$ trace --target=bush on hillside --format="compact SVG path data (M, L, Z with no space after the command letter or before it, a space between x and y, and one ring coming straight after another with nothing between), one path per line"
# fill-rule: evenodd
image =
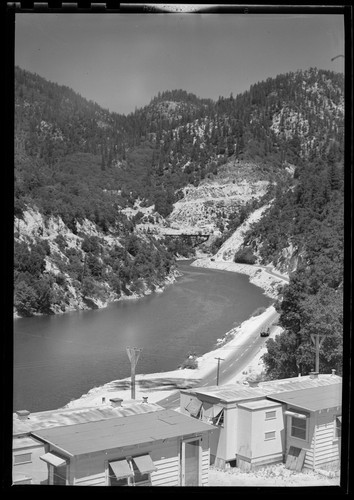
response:
M237 263L252 264L250 265L255 264L256 260L256 258L253 253L251 249L248 247L244 247L246 248L242 248L236 252L234 259L234 262Z

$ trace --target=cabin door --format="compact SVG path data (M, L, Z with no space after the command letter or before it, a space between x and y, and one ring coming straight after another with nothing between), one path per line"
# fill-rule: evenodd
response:
M201 486L201 438L196 438L188 440L182 441L181 446L181 486Z

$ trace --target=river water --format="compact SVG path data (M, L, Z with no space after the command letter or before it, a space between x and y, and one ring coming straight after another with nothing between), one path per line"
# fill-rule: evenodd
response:
M178 266L184 275L162 293L155 293L143 298L116 302L104 309L72 312L60 315L15 319L14 324L14 369L13 390L14 410L25 409L33 412L58 408L88 392L91 388L130 376L130 364L126 350L127 346L142 348L135 373L151 373L174 370L182 363L190 351L201 355L213 349L217 339L223 337L225 333L251 316L258 307L266 307L272 303L271 299L264 295L262 290L249 282L248 276L230 272L191 267L187 261L181 261Z

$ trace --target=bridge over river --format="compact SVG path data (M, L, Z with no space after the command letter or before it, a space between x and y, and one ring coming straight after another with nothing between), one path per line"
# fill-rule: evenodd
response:
M178 231L174 230L173 232L165 231L163 233L165 237L174 238L178 238L186 240L191 242L192 246L195 247L207 241L209 238L211 234L210 233L194 232Z

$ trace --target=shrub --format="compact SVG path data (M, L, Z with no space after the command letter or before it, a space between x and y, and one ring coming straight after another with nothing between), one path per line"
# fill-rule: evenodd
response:
M236 263L255 264L256 260L256 258L253 253L251 249L248 247L246 247L241 249L235 254L234 261Z
M196 354L189 354L185 360L183 362L180 367L182 369L197 369L198 367L198 362L196 358Z
M67 243L65 238L62 234L58 234L54 240L57 244L60 250L63 252L66 247L67 247Z

